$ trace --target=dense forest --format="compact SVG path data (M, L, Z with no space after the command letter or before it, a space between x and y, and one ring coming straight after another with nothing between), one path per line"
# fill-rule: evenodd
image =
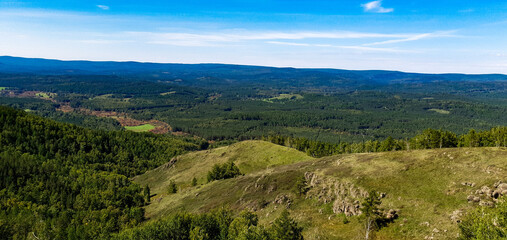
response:
M2 74L0 78L0 87L9 88L0 92L0 101L5 105L27 110L40 115L86 127L105 129L117 129L121 128L114 120L81 115L79 110L114 112L128 114L131 118L144 121L157 120L167 123L176 131L180 131L214 141L254 139L270 135L280 135L306 138L317 141L336 143L347 141L357 142L384 139L390 136L397 139L411 138L425 128L444 129L460 134L466 133L469 129L486 130L505 124L507 120L505 82L464 82L424 84L404 84L381 86L374 90L342 91L329 92L315 91L304 88L290 90L262 84L254 87L212 88L182 86L172 82L150 81L123 76L93 76L81 75L59 76ZM40 92L53 95L51 98L33 97L25 97L25 92ZM65 113L55 110L62 106L71 106L75 111Z
M472 129L467 133L459 136L452 132L443 130L427 129L420 134L410 139L396 139L389 137L382 141L378 140L370 140L358 143L344 142L337 144L315 141L304 138L296 138L281 136L273 136L263 137L264 140L280 145L290 147L306 153L311 156L316 157L320 157L348 153L360 153L379 152L403 150L431 149L440 148L469 147L507 147L507 127L498 127L485 131L477 131Z
M165 163L176 155L189 151L207 148L207 143L200 140L158 135L116 131L89 130L73 125L59 123L26 113L22 111L0 106L0 182L1 186L0 197L0 234L3 238L23 239L31 234L41 239L104 239L111 233L127 227L135 226L144 219L144 211L142 207L146 204L142 189L137 185L131 182L129 178Z

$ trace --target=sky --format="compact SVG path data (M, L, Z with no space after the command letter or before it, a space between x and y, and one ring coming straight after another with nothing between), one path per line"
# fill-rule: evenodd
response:
M119 0L0 0L0 55L73 60L130 61L174 63L219 63L306 68L333 68L357 70L375 69L430 73L507 73L507 0L415 0L411 1L401 0L189 0L147 0L143 1Z

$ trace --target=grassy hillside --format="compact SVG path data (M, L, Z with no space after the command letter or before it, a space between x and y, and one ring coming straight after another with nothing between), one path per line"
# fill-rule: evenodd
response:
M457 226L450 217L475 207L478 203L468 203L467 196L472 195L483 186L491 187L498 182L507 180L507 148L461 148L341 155L317 159L312 159L301 153L265 142L247 141L227 147L206 151L191 153L177 157L173 164L166 165L135 178L135 182L152 187L154 195L146 211L148 217L156 219L181 210L200 212L225 205L234 210L249 209L255 211L259 215L261 223L268 224L279 215L282 209L288 207L297 221L305 227L304 235L306 239L357 239L363 232L356 206L365 196L367 191L374 190L385 194L381 207L387 210L396 209L400 217L377 233L378 239L423 239L428 236L437 239L455 238L458 233ZM231 179L205 183L206 173L215 163L233 160L246 175ZM302 196L297 195L293 190L296 179L306 177L309 192ZM170 180L174 180L181 190L175 194L167 194L165 189ZM198 185L193 187L189 184L194 175L198 180Z
M293 163L306 160L313 159L303 153L296 150L277 145L262 141L244 141L239 143L224 147L203 151L194 152L174 158L168 163L158 168L136 177L134 181L144 186L149 185L153 193L159 194L164 193L171 180L175 181L179 186L184 188L190 186L191 182L194 177L198 180L198 184L206 184L206 173L211 169L214 164L232 161L238 166L243 174L248 174L275 166Z

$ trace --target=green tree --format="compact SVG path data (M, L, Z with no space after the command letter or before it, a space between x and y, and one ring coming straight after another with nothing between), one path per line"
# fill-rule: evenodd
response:
M173 181L175 180L171 180L168 187L167 186L167 191L170 195L171 194L177 193L177 186L175 182Z
M275 220L271 228L272 235L273 239L278 240L300 240L304 239L302 234L303 228L298 226L297 222L291 218L289 213L285 208L278 219Z
M192 186L196 186L197 184L197 180L195 176L192 180L191 184Z
M299 177L298 177L294 185L293 189L295 193L301 195L306 194L306 193L309 189L307 185L307 182L305 177L304 175Z
M150 202L151 195L149 186L146 186L144 189L143 193L144 193L145 200L147 203L151 203Z
M383 219L383 215L380 208L381 201L378 194L374 191L370 191L368 197L362 202L362 206L361 210L364 218L365 230L365 239L370 239L374 231L378 230L380 226L379 222Z

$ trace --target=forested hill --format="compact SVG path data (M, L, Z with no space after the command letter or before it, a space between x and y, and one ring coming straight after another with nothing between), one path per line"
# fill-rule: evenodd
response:
M129 177L142 173L159 165L182 153L207 147L207 143L199 140L178 138L169 136L118 131L102 131L86 129L49 120L14 109L0 106L0 239L23 239L29 236L41 239L107 239L109 234L130 226L135 226L144 219L144 205L149 193L130 181Z
M181 64L126 62L61 61L57 60L23 58L3 56L0 60L0 72L7 73L18 73L70 75L113 75L143 77L145 79L171 81L183 85L204 87L217 86L228 86L238 84L247 84L252 83L264 85L282 86L290 84L296 87L329 87L352 88L373 86L397 83L416 83L462 81L507 81L507 76L499 74L474 75L458 74L429 74L407 73L395 71L357 71L333 69L308 69L282 68L220 64Z

